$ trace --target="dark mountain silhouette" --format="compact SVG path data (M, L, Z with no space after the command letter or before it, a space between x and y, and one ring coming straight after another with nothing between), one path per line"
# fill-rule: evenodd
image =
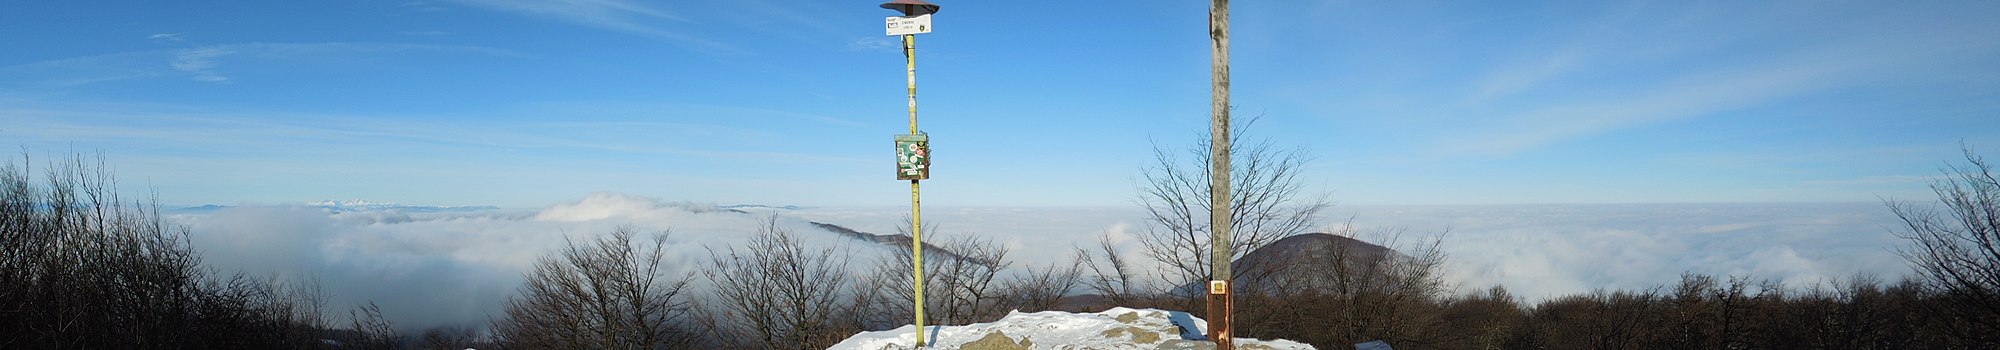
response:
M1344 236L1325 233L1306 233L1283 238L1254 250L1231 263L1234 286L1237 293L1267 290L1314 278L1333 264L1343 263L1351 267L1362 267L1379 263L1386 259L1407 259L1407 256L1389 248ZM1174 294L1189 295L1198 295L1205 292L1206 281L1192 281L1174 288Z
M1339 235L1320 233L1313 233L1288 237L1256 250L1237 260L1233 266L1237 293L1274 292L1285 289L1306 288L1323 288L1335 285L1390 278L1395 264L1413 259L1390 248Z
M898 247L906 249L911 246L912 236L897 234L891 235L885 234L881 235L858 231L838 225L813 221L807 222L821 229L841 235L841 236L882 245L894 248ZM924 243L924 251L927 257L954 259L963 259L961 255L944 248L928 243Z
M1352 262L1375 262L1385 257L1408 258L1406 256L1389 248L1344 236L1325 233L1307 233L1283 238L1251 252L1233 262L1233 270L1241 277L1246 277L1286 270L1283 266L1342 260Z

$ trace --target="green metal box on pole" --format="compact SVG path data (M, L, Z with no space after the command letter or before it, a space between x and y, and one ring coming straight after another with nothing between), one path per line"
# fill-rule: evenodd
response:
M923 180L929 178L930 153L927 134L898 134L895 138L895 142L897 162L897 180Z

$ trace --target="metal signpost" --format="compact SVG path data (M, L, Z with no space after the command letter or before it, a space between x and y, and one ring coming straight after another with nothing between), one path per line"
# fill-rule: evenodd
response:
M939 11L939 5L920 0L896 0L879 5L880 7L901 12L903 16L886 17L885 24L887 35L901 36L907 68L909 133L895 136L897 160L897 180L910 180L912 205L912 237L914 308L916 346L921 347L925 346L924 327L924 276L922 256L923 251L921 218L920 181L929 177L930 153L927 134L918 131L914 50L914 34L931 33L931 15Z

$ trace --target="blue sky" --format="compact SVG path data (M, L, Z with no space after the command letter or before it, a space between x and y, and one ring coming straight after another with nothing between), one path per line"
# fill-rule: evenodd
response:
M885 206L907 204L907 185L892 178L891 135L905 131L902 58L873 1L758 1L694 2L469 0L298 2L26 2L0 14L0 139L40 157L69 152L102 152L127 187L151 188L167 204L289 203L332 198L427 204L537 207L605 191L696 202ZM1305 147L1315 156L1302 179L1348 204L1632 203L1637 202L1839 202L1926 198L1924 179L1957 155L1960 142L2000 151L2000 23L1995 2L1441 2L1296 1L1235 3L1232 9L1234 93L1238 119L1264 115L1252 133L1283 146ZM1128 205L1154 142L1176 148L1200 138L1208 119L1207 1L1093 1L1091 13L1069 13L1057 2L943 1L935 32L918 37L920 116L937 152L925 204L980 206Z

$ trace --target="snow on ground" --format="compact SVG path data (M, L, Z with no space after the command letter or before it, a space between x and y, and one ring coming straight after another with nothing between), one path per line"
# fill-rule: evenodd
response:
M1030 313L1014 312L996 322L958 326L926 326L927 348L976 350L1083 349L1213 349L1213 344L1203 340L1206 322L1183 312L1152 309L1133 309L1120 307L1097 313L1073 313L1054 311ZM861 333L833 346L827 350L871 350L912 349L915 341L914 326L906 325L897 329ZM1306 350L1314 347L1293 341L1237 338L1237 348L1248 350Z

